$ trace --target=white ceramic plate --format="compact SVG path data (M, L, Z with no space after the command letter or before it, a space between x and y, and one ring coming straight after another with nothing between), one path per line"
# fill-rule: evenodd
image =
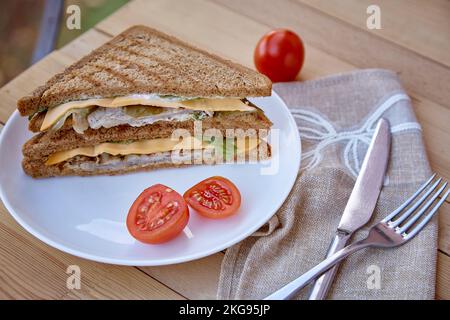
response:
M254 232L272 216L285 200L293 185L299 168L301 150L299 136L295 122L282 100L274 92L271 97L251 99L254 103L263 109L279 131L280 145L279 150L273 150L272 163L246 164L228 164L212 166L195 166L161 170L117 176L79 177L68 177L41 179L33 179L25 175L21 167L21 149L24 142L32 136L27 129L27 119L15 112L5 126L0 137L0 195L6 207L18 223L37 238L54 247L76 256L101 262L125 265L148 266L178 263L200 258L220 251L242 240ZM188 237L184 232L175 239L162 245L146 245L138 242L128 234L125 222L129 207L142 190L156 183L160 183L170 186L182 194L191 186L204 179L215 175L227 177L235 183L242 193L242 204L237 214L229 218L221 220L212 220L204 218L192 211L188 226L194 237ZM277 174L261 175L261 169L273 165L279 160L279 168Z

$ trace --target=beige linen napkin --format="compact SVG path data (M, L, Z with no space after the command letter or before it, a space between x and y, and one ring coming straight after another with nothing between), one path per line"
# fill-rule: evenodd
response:
M390 160L386 179L372 220L354 236L353 241L365 236L369 227L401 204L431 174L419 127L413 113L410 100L405 93L395 73L389 71L370 69L310 81L275 84L274 88L290 109L298 125L302 141L302 166L292 191L279 211L260 231L227 250L222 265L218 293L218 299L259 299L268 295L302 274L323 260L354 184L377 120L382 116L389 120L393 134ZM331 299L434 299L437 240L437 220L435 219L414 239L402 247L387 250L368 249L349 256L342 265L329 295ZM298 295L299 300L307 298L310 285Z

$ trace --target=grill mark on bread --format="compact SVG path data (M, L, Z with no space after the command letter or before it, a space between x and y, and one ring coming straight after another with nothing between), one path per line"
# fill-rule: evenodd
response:
M96 69L85 74L79 73L81 74L73 74L66 76L68 77L67 81L70 81L79 78L95 86L101 86L102 84L103 83L92 78L92 75L102 71L102 68L100 68L96 66L93 67ZM45 96L45 93L53 88L53 86L51 86L42 94L41 98ZM79 88L78 92L82 92L84 90Z
M168 64L164 63L161 59L156 56L152 55L147 55L137 52L136 51L129 48L123 48L125 51L136 54L149 59L153 59L157 61L161 64L168 68L175 69L173 65ZM147 43L136 38L134 46L141 46L147 49L151 50L156 48L157 49L159 47L153 44ZM198 82L198 80L191 77L185 70L181 70L184 72L180 73L185 77L192 81L197 82ZM174 50L172 50L173 54L173 58L171 59L183 59L186 58L182 55L177 53L176 54Z
M148 71L145 66L139 64L135 62L125 59L120 58L114 55L108 55L110 56L105 56L106 61L115 63L119 62L120 65L124 67L129 67L127 66L132 65L136 67L135 70L141 71L141 73L144 69L143 75L152 77L156 79L158 81L162 83L164 80L157 73L151 72ZM129 80L132 81L133 85L135 84L134 80ZM112 49L116 48L113 46L111 46L111 50Z
M150 50L154 50L154 49L158 50L159 48L157 45L150 43L145 42L145 40L137 39L133 39L131 40L132 44L130 46L142 47ZM173 59L180 59L180 60L188 58L190 57L179 53L175 50L173 48L169 48L171 55L173 55ZM214 64L218 65L225 68L226 64L225 63L218 61L210 61ZM155 56L149 56L148 57L152 58ZM242 78L242 75L238 77Z
M95 80L92 76L102 71L103 68L98 66L94 64L94 70L85 74L80 74L78 77L86 81L95 86L101 86L102 84L102 82ZM71 79L73 79L77 77L76 73L74 77L71 77Z
M86 75L80 75L77 77L81 78L81 79L86 81L95 86L100 86L102 84L101 82L96 80L92 78L92 74L96 74L94 73Z
M113 46L113 48L121 50L126 52L131 55L133 55L137 57L148 59L148 60L157 62L160 65L167 69L170 69L176 71L174 72L179 72L179 70L177 70L170 64L165 62L161 59L156 56L152 55L146 55L130 48L129 47L119 46ZM191 77L188 73L183 70L182 75L184 77L190 81L197 82L199 81ZM152 72L148 73L152 76L155 76L156 74ZM147 69L146 65L142 67L146 69L147 71ZM161 79L159 76L157 78ZM147 47L147 45L144 46Z
M119 72L115 70L110 67L105 66L97 63L95 63L94 66L95 66L102 69L102 72L105 72L115 77L125 84L135 85L135 84L134 80L131 79L126 76L126 75ZM107 61L110 62L114 62L116 61L110 60Z
M142 47L146 49L153 50L158 50L159 48L157 45L145 42L144 40L137 39L133 39L129 45L124 46L120 45L116 45L115 47L120 49L134 54L140 56L148 58L155 58L155 56L153 55L147 55L140 53L135 50L131 49L131 47ZM170 51L173 56L173 59L183 59L187 57L177 53L175 50L171 49Z
M133 66L134 66L137 71L148 77L152 77L157 79L157 81L162 82L164 81L157 73L149 71L146 66L143 65L136 62L116 57L115 56L114 61L118 61L121 65L128 66L126 65Z
M62 73L54 76L60 80L70 81L76 79L77 77L82 78L78 73ZM58 83L56 80L53 84L48 86L41 94L39 98L39 106L46 93L54 88L54 85ZM95 70L88 73L85 78L84 80L92 84L93 83L91 82L96 80L89 81L88 77L95 73L99 72L100 68L94 66ZM98 57L91 57L90 60L94 61L98 60ZM75 66L73 65L66 70L69 70ZM75 90L78 92L82 92L84 90Z

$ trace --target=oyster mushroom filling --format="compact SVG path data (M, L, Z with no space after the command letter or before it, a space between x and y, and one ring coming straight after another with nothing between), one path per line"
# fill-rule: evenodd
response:
M153 164L166 163L182 163L202 156L194 153L186 152L180 152L176 154L172 154L172 150L167 152L161 152L145 155L136 155L114 156L104 153L94 158L83 156L77 156L64 163L64 167L73 170L81 170L89 172L98 170L107 171L113 171L132 168L143 168Z
M193 119L198 120L213 116L214 112L189 110L185 109L180 109L142 106L128 106L130 107L112 108L99 107L95 110L87 115L87 121L90 128L94 129L98 129L102 127L107 128L126 124L134 127L138 127L152 124L158 121L184 121Z

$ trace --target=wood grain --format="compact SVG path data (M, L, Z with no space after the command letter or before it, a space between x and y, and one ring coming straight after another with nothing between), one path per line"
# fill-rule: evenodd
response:
M450 256L450 204L446 202L446 203L443 204L439 210L439 240L438 247L441 251L449 256Z
M160 267L140 267L141 270L162 282L180 294L189 299L215 299L216 295L221 263L223 258L223 254L222 252L204 258L185 263Z
M383 38L391 42L402 46L449 67L450 63L450 36L449 32L450 28L450 2L446 0L433 0L433 5L426 1L419 0L306 0L295 0L319 10L326 15L330 15L348 23L364 31ZM368 15L366 12L368 5L379 5L381 12L381 30L368 30L366 23Z
M20 227L7 212L4 206L0 203L0 299L58 299L68 297L88 299L183 299L183 297L159 282L133 267L126 267L110 265L93 262L73 256L52 248L37 239ZM69 275L66 272L69 265L79 265L81 272L81 290L67 289L66 282Z
M450 122L450 110L442 106L416 94L410 93L412 100L412 104L417 118L422 128L424 141L431 167L433 171L438 173L448 181L450 181L450 165L449 161L450 157L450 149L448 146L450 142L450 126L448 125Z
M438 255L437 271L436 286L436 299L446 300L450 300L450 272L447 270L450 270L450 257L443 253L439 252Z

